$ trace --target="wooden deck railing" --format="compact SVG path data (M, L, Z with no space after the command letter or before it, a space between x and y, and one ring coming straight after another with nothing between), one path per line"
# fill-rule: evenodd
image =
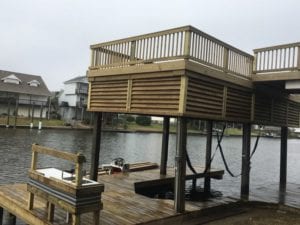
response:
M139 36L98 44L91 46L91 70L96 69L130 66L131 65L149 63L172 60L180 60L185 59L192 60L228 73L231 73L243 76L250 77L252 73L253 58L254 57L225 43L191 26L177 28L168 30Z
M256 49L254 51L255 58L254 69L254 73L265 73L272 72L289 71L300 70L300 42L296 43L288 44Z

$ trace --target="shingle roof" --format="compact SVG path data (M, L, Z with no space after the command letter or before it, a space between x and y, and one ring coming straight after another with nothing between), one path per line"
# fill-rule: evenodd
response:
M6 71L0 70L0 90L2 92L7 92L18 93L34 95L48 96L52 95L51 94L43 80L40 76L33 75L20 73L16 72ZM1 79L2 79L12 74L22 81L20 84L4 83ZM28 81L29 82L33 80L36 80L41 84L37 87L36 87L28 85Z
M64 82L64 84L77 83L88 83L87 77L85 76L80 76L73 78Z

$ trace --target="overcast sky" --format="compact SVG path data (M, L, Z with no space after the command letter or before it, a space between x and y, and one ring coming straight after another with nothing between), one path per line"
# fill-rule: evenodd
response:
M251 54L253 49L267 46L300 41L300 0L148 0L23 0L0 0L0 70L4 70L41 75L51 91L60 90L63 86L63 82L75 76L85 75L88 67L90 54L89 45L106 41L187 25L191 25Z

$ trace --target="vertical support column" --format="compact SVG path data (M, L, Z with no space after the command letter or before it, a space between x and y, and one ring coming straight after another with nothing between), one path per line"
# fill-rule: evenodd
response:
M162 143L161 156L160 173L162 175L166 175L167 162L168 158L168 151L169 135L169 131L170 117L166 116L165 116L163 120L163 128Z
M93 135L92 146L91 159L90 178L91 179L95 181L97 181L98 175L99 156L100 150L101 136L102 118L102 112L97 112L96 114L95 112L94 122Z
M16 128L17 123L18 111L19 105L19 101L17 97L16 96L16 100L15 113L14 128Z
M11 100L12 99L8 98L7 114L7 120L6 127L9 127L10 115L10 106Z
M32 102L31 108L32 106L31 114L32 112L31 117L31 123L33 123L34 115L35 111L34 113L35 109L35 102Z
M244 200L248 201L249 197L249 192L250 172L250 151L251 131L251 124L247 123L244 123L243 126L243 130L242 157L242 167L241 186L241 199Z
M213 122L211 121L207 121L206 126L207 126L206 131L207 129L206 146L206 159L205 164L206 172L210 172L211 165L211 161L212 143L212 126ZM205 177L204 184L204 192L206 195L210 193L211 187L211 180L209 176L207 177Z
M287 144L288 132L288 128L286 127L281 127L281 140L280 159L280 183L279 190L280 194L284 194L286 190L287 172Z
M178 117L177 122L177 130L176 151L175 164L176 162L175 171L175 188L174 201L175 209L177 213L181 213L185 211L185 187L186 165L186 151L187 129L187 121L185 117Z

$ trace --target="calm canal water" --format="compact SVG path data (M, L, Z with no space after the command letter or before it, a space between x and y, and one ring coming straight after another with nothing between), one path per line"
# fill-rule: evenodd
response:
M73 152L81 151L87 158L86 169L89 170L92 135L92 131L58 130L44 130L14 129L0 128L0 184L8 184L27 181L27 171L30 165L31 157L31 144L34 143ZM104 132L102 136L100 159L100 163L110 163L115 157L123 157L127 163L146 161L160 163L161 134L151 133L128 133ZM251 188L262 186L266 184L278 184L279 179L280 139L266 138L261 138L256 152L252 159L251 166ZM222 146L230 168L236 174L240 174L241 164L242 137L224 137ZM295 183L300 183L300 179L298 172L300 169L300 139L290 139L288 142L288 182ZM188 150L191 160L194 165L204 165L206 136L193 135L188 137ZM240 188L240 177L234 179L226 173L223 180L214 180L212 183L212 188L220 191L225 194L238 195ZM71 166L59 160L48 157L42 157L39 160L43 167L57 167L63 169L69 169ZM175 135L170 136L168 165L174 165L175 149ZM213 167L220 168L224 168L219 152L218 151L212 165ZM216 139L213 139L213 146L216 147ZM252 138L253 145L256 138Z

